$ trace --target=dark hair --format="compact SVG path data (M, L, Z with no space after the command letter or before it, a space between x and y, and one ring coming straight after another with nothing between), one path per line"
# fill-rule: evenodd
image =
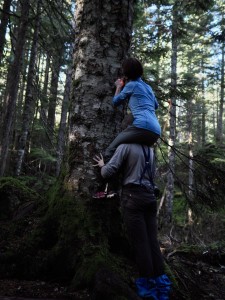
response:
M128 58L122 63L122 67L124 76L125 76L129 79L133 80L137 79L137 78L142 76L143 72L143 68L141 63L138 59L134 58Z

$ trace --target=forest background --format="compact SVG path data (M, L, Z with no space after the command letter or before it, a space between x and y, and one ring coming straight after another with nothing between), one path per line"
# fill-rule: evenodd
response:
M114 268L121 268L127 247L122 234L116 199L103 205L90 200L95 187L96 170L92 167L92 157L104 149L121 129L122 118L128 113L126 106L121 110L114 110L111 105L111 99L114 92L114 82L120 74L120 65L124 58L131 55L141 60L144 66L144 80L152 86L160 106L157 113L162 129L162 136L156 147L157 167L156 181L161 191L158 208L159 224L162 244L168 257L182 245L192 253L194 245L198 247L198 253L209 253L216 262L218 272L222 275L224 255L223 251L225 227L224 208L224 179L225 171L224 148L224 89L225 1L177 1L104 1L80 1L20 0L1 0L0 5L0 131L1 143L0 174L1 238L2 262L1 273L10 277L35 279L40 278L71 281L74 288L89 287L100 265L108 266L110 258ZM28 269L27 260L37 249ZM188 285L182 281L184 290L188 290ZM61 261L67 256L64 267ZM46 261L40 261L44 254ZM22 260L22 253L27 253Z

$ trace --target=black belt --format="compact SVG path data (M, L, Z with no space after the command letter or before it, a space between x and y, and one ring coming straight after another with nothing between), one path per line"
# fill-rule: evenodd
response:
M128 184L123 186L123 189L139 189L143 191L152 192L154 192L154 187L148 187L144 185L130 183Z

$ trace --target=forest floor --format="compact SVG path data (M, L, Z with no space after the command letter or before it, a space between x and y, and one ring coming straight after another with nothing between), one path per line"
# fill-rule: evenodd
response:
M169 253L166 249L166 260L175 277L175 287L171 295L171 300L180 300L184 299L197 300L208 299L221 300L225 300L225 251L221 252L209 250L202 253L190 252L177 249L172 250L170 246ZM39 281L33 281L10 279L0 279L0 300L28 298L31 299L35 298L44 299L91 299L91 296L88 290L76 291L72 291L69 287L59 283Z
M190 239L186 239L182 230L174 230L178 235L176 236L171 233L163 233L160 229L160 241L162 249L168 268L167 270L169 277L173 279L173 288L170 299L173 300L225 300L225 260L224 223L217 221L218 217L212 221L208 223L207 228L201 236L196 231L196 238L193 231ZM9 260L12 257L11 252L17 254L20 244L27 240L24 238L36 228L39 221L39 215L32 215L30 211L26 211L27 215L12 226L11 220L0 221L0 300L31 299L55 299L64 300L68 299L75 300L82 299L87 300L92 299L93 291L87 289L83 290L74 290L66 284L61 282L50 282L42 279L38 280L28 280L26 271L20 278L27 278L23 280L16 278L12 278L12 273L6 273L7 269L1 268L2 262L4 262L4 254L7 250ZM134 289L133 279L130 279L128 284ZM40 254L40 260L36 260L39 264L43 258ZM96 300L110 300L101 298ZM11 265L6 262L7 267ZM208 247L205 245L215 245ZM188 237L187 232L184 234ZM21 255L24 256L24 251ZM11 267L14 267L12 262ZM170 271L172 276L169 275Z

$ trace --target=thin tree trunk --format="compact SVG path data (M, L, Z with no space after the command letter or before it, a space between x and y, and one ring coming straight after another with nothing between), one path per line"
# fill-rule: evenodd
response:
M50 89L50 93L48 110L48 114L47 119L48 129L52 136L53 133L54 135L55 120L55 116L57 101L58 86L60 69L61 65L61 53L57 55L59 56L54 55L52 63L52 75Z
M9 71L10 73L9 80L9 88L7 96L7 109L5 117L3 126L2 143L1 155L0 164L0 176L4 175L7 160L10 141L10 137L13 119L15 111L16 102L18 89L19 78L21 67L21 62L25 40L28 23L29 10L30 6L29 4L29 0L23 0L21 4L21 11L20 26L19 26L17 42L16 41L15 57L11 67Z
M193 161L193 142L192 125L192 121L193 113L192 115L193 106L192 99L188 99L187 111L187 115L188 139L188 143L189 159L189 163L188 180L188 184L189 188L188 192L190 204L193 200L193 185L194 175L193 170L194 166ZM193 222L192 214L192 210L190 206L188 209L187 219L188 217L188 223L190 226Z
M72 75L72 70L70 67L67 71L65 88L64 93L63 101L62 104L61 117L58 135L57 150L56 172L56 176L59 176L63 159L65 148L65 143L67 127L67 117L69 102L70 91L71 87Z
M42 92L41 93L42 97L41 98L41 103L40 114L41 120L45 127L47 126L47 120L48 102L48 89L49 77L50 61L50 57L47 53L46 63L44 79L44 83Z
M174 4L173 9L172 33L172 43L171 66L171 95L170 118L169 123L170 128L168 145L169 143L168 153L169 165L169 169L167 177L167 184L166 201L165 205L166 209L166 214L165 219L166 223L170 223L172 220L173 197L174 195L174 182L175 160L175 153L173 149L175 145L176 133L176 100L177 78L177 55L178 41L177 37L178 23L177 18L178 20L178 8L176 4Z
M25 97L25 93L27 85L27 78L28 72L26 63L23 63L20 79L19 86L19 91L17 97L16 109L15 116L14 118L12 131L14 131L14 135L15 137L13 143L13 149L17 149L18 147L19 136L21 133L23 114L23 106ZM27 49L23 56L23 61L25 62L29 62L30 49L31 45L31 41L27 41L26 45L26 49ZM16 124L16 127L13 125Z
M130 45L132 28L133 12L133 1L110 1L112 0L99 1L95 0L89 1L78 0L76 11L76 38L74 62L74 69L75 67L71 104L69 143L70 150L69 157L69 173L66 181L68 189L80 195L89 197L93 190L96 183L94 167L92 166L94 154L102 152L119 131L123 115L121 110L114 110L111 104L114 91L114 82L118 77L122 61L127 55Z
M20 175L26 149L27 139L31 129L32 121L34 117L35 104L36 100L34 88L34 84L36 69L35 67L37 55L38 42L38 38L40 25L40 15L41 1L39 0L37 2L37 11L34 31L31 50L27 82L25 101L23 112L22 129L20 137L18 144L17 158L16 162L15 175Z
M5 37L8 23L9 19L9 15L10 7L12 0L5 0L3 6L2 16L0 26L0 65L1 63L5 42Z
M217 127L216 140L219 145L223 140L223 122L224 104L224 90L225 86L224 73L224 68L225 58L224 60L225 54L225 40L223 41L222 42L222 49L221 72L221 82L220 87L221 91L220 92L219 111L217 123ZM225 34L224 35L225 37Z
M201 81L201 85L202 101L202 112L201 129L200 134L201 132L201 137L202 142L201 144L203 148L206 142L206 126L205 122L206 122L205 118L206 114L205 101L205 85L204 76L203 77ZM204 62L202 58L201 65L201 71L203 74L204 75Z
M161 46L161 34L162 36L161 29L161 25L160 23L158 24L157 22L157 48L158 52ZM161 71L160 64L160 55L158 55L156 59L156 80L158 83L160 76L160 69ZM157 16L157 20L159 20L160 16L160 6L158 3L157 8L157 12L156 10Z
M8 96L10 87L10 83L11 79L10 77L12 72L10 72L13 63L15 59L16 46L17 42L17 38L19 34L18 32L19 30L21 18L18 18L14 20L10 26L10 32L9 30L11 44L10 53L8 53L8 60L9 62L7 72L6 78L5 83L5 89L3 95L2 105L1 110L1 124L5 123L4 122L4 117L6 114L7 107L8 101ZM17 15L21 15L21 3L17 2L16 5L12 5L12 13ZM2 138L2 131L0 135ZM3 125L2 127L1 125L1 131L2 129Z

